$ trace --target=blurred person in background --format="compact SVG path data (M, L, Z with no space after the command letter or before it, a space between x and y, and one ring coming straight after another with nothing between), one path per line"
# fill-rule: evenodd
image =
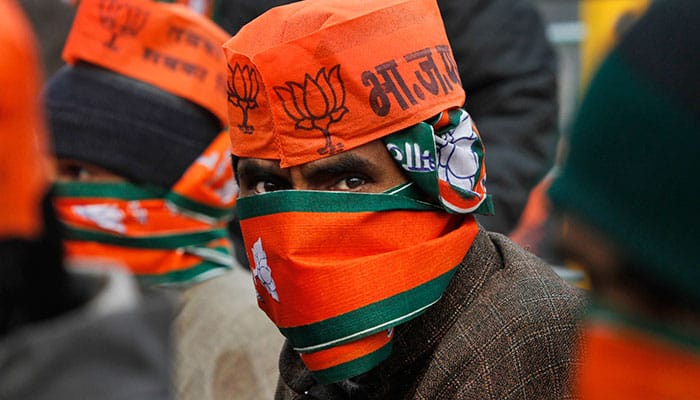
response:
M590 289L590 281L580 266L574 263L566 263L557 245L558 221L552 214L552 208L546 193L553 179L559 174L562 157L568 145L567 129L564 129L559 139L557 154L554 166L531 191L526 205L516 227L508 236L518 244L550 263L558 274L574 285L586 289ZM611 1L601 0L599 1L579 1L577 5L578 13L583 31L583 35L579 44L580 72L576 93L583 93L592 73L607 53L626 33L643 14L652 0L621 0ZM567 125L571 122L565 121Z
M123 264L144 286L176 289L183 303L175 322L177 394L180 398L214 399L220 387L237 390L241 396L265 397L271 395L269 385L275 378L275 354L283 341L254 305L250 273L237 267L227 226L233 216L237 187L230 164L230 147L226 131L226 68L221 45L229 36L212 21L183 5L140 0L81 0L76 15L62 55L68 64L48 79L45 99L57 163L55 207L66 231L65 247L68 258L97 259Z
M485 181L484 147L474 122L463 108L465 96L437 5L434 0L354 1L308 1L273 8L243 27L224 46L229 67L228 102L233 161L240 187L237 208L260 306L288 339L280 357L280 380L275 398L368 399L431 398L516 398L559 399L567 396L568 377L575 362L573 354L580 298L578 292L554 274L549 267L499 234L481 228L473 215L492 211Z
M0 295L0 398L5 399L164 399L173 399L171 387L170 325L174 312L171 299L161 294L141 294L131 276L105 263L65 267L59 225L51 205L49 148L39 96L42 80L33 33L18 4L11 0L0 2L0 154Z
M585 268L591 279L593 302L587 313L581 349L582 365L577 374L576 392L584 399L700 399L700 276L696 248L700 232L699 189L695 178L700 172L698 149L700 145L700 56L700 3L694 0L667 0L653 3L646 14L628 32L605 60L592 80L572 128L569 151L559 176L555 178L549 191L553 206L565 217L560 240L568 259Z

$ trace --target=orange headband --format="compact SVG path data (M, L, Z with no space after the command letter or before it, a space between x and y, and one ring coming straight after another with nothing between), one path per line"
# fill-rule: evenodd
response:
M228 102L230 133L234 154L241 157L280 159L282 167L298 165L356 147L422 121L448 108L462 106L465 96L436 2L432 0L351 1L347 0L307 0L272 9L243 27L224 47L229 67Z
M223 125L227 124L226 114L224 61L220 46L230 36L213 22L181 5L152 2L147 0L81 0L75 19L62 56L66 62L73 64L80 60L100 66L141 81L149 83L171 93L187 99L209 110L221 120Z
M0 238L12 237L29 239L37 236L43 225L40 210L40 203L48 183L48 154L45 127L39 101L41 79L35 41L29 24L18 5L13 1L1 1L0 6L0 132L2 139L0 143Z

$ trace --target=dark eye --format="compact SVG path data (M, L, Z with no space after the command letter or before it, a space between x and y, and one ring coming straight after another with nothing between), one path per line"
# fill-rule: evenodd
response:
M367 179L359 176L351 176L344 178L337 182L330 190L345 191L350 191L358 188L367 183Z
M272 192L282 190L286 190L290 189L289 185L277 183L272 181L257 181L254 186L253 190L256 194L260 194Z

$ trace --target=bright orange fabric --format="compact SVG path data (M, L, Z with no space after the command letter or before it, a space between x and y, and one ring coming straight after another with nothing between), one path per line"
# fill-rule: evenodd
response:
M67 256L78 259L106 260L110 262L116 262L127 267L130 272L135 275L157 275L166 274L178 271L184 271L202 262L202 258L193 254L168 250L133 248L96 242L77 241L69 240L63 240ZM226 239L221 239L208 244L210 248L227 248L231 246L230 242Z
M463 105L465 97L437 5L434 0L398 0L348 3L342 0L307 0L272 9L245 26L224 45L229 67L228 97L231 140L234 154L241 157L280 159L282 167L297 165L354 148L422 121L446 109Z
M232 209L235 205L236 198L239 191L233 172L230 156L230 144L227 132L221 132L203 153L188 169L178 182L171 189L174 193L205 205L221 209Z
M193 163L174 186L172 192L189 203L182 205L167 197L139 200L99 197L71 197L57 196L53 201L60 220L71 228L107 233L114 236L130 238L146 238L170 235L202 232L214 229L225 229L232 214L238 192L231 165L228 135L223 131ZM66 243L66 254L71 257L97 257L115 260L127 266L131 272L137 275L155 275L184 270L202 262L202 257L187 253L180 249L169 250L125 247L94 241L72 241L69 234ZM205 243L189 243L189 245L207 248L225 248L232 251L230 240L226 238ZM194 204L224 212L219 216L205 215L190 206Z
M585 331L582 364L577 376L577 388L582 400L637 400L642 399L649 400L676 399L691 400L700 399L700 355L697 350L685 349L681 346L667 342L663 339L628 329L603 326L591 326Z
M225 61L220 46L230 35L204 16L195 13L180 5L154 2L147 0L81 0L63 54L64 61L73 64L79 61L85 61L153 85L191 101L209 110L221 120L223 126L227 124L226 109L226 92Z
M46 133L39 97L42 77L37 56L35 39L29 24L15 0L5 0L0 3L0 132L2 139L0 146L0 238L12 237L25 238L35 237L40 232L42 224L40 209L40 202L48 182L48 166Z
M386 345L390 342L393 336L385 331L381 331L363 339L312 353L299 353L300 357L309 370L314 371L319 371L358 359L377 350Z
M388 211L359 213L282 213L258 217L241 221L246 243L252 243L262 236L265 249L280 249L280 259L268 251L266 260L272 268L277 292L284 303L274 301L259 281L255 281L258 292L265 299L259 305L280 328L305 325L335 317L406 291L429 281L451 270L462 260L478 230L472 216L460 227L453 229L454 217L449 214L440 212ZM342 229L342 234L336 227L353 226L359 229ZM252 235L248 233L250 223L257 227ZM303 307L285 307L286 303L303 305ZM335 282L342 277L342 285ZM249 259L254 260L254 254L249 254ZM328 245L329 240L334 242L333 246ZM293 253L287 253L287 249L293 249ZM319 227L313 231L309 226ZM269 230L276 234L265 234Z

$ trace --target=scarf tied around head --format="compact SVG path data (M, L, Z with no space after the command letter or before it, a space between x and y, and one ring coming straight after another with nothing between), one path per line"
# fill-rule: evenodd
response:
M319 382L326 383L342 380L367 371L389 356L394 327L418 316L439 300L478 232L475 218L465 212L490 212L490 200L485 192L481 142L469 116L464 110L456 109L439 115L433 120L446 124L438 132L430 122L422 123L384 138L388 150L411 178L409 182L385 193L361 193L289 190L239 198L237 207L260 306L290 342ZM424 165L415 169L413 152L420 148Z
M272 8L239 30L224 46L229 72L227 87L232 154L237 158L278 160L281 168L303 165L381 139L409 182L384 193L363 193L287 190L239 198L237 209L260 306L285 336L319 383L336 382L368 371L390 355L394 327L422 314L441 297L479 230L472 213L492 211L485 187L484 149L474 124L462 107L465 95L435 0L309 0Z

